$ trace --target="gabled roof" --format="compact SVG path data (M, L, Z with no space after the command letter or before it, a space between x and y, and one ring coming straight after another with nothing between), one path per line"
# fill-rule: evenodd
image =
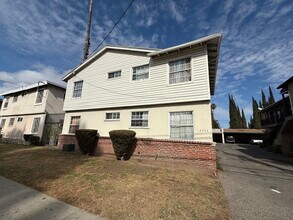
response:
M276 88L279 89L281 89L281 92L282 94L287 92L288 90L288 86L292 81L293 83L293 76L291 77L284 82Z
M132 51L137 52L141 52L148 53L156 51L161 49L153 48L148 48L136 47L128 46L110 45L105 45L105 46L89 57L79 65L74 68L67 74L62 78L63 81L67 81L69 77L75 73L75 71L77 71L84 66L89 63L101 54L107 50L111 49L116 50Z
M37 83L26 86L20 87L20 88L8 91L1 94L0 95L1 96L5 96L7 95L16 93L29 90L34 88L41 87L47 85L51 85L59 88L62 89L66 90L66 87L50 81L46 80L47 81L40 81Z
M164 49L150 48L131 47L121 46L107 45L100 50L95 53L86 60L72 70L61 79L66 81L74 74L80 69L84 66L89 63L101 54L108 49L123 50L129 51L144 52L150 57L159 56L179 51L186 49L191 48L198 45L207 45L208 55L209 78L211 95L214 95L216 78L217 67L221 41L222 35L220 32L215 34L211 35L192 41L182 44Z

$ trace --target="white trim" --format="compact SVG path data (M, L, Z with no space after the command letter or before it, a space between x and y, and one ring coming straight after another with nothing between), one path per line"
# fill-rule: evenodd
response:
M131 82L136 82L140 81L149 80L150 78L150 63L147 64L139 65L132 67L131 66L131 71L130 78ZM137 80L133 80L133 68L142 67L143 66L147 66L148 64L148 78L141 79Z
M107 72L107 80L113 80L117 78L120 79L118 78L122 78L122 69L119 70ZM109 74L111 73L115 73L116 72L120 72L120 76L118 77L109 78Z
M83 79L79 79L79 80L73 82L73 85L72 89L73 87L72 94L71 98L74 99L78 99L82 97L82 93L84 85L83 81L84 83L84 80ZM79 97L74 97L75 86L76 85L74 84L78 82L82 82L82 84L81 93Z
M183 110L181 111L169 111L168 122L169 132L168 136L170 140L171 138L171 125L170 121L171 117L170 116L171 113L186 112L191 112L192 114L192 118L193 134L193 139L191 140L195 140L195 122L194 111L192 110ZM172 138L172 140L189 140L187 139L176 139Z
M209 75L210 77L209 73L209 69L208 56L208 50L207 45L205 45L205 49L206 63L206 67L207 75L206 73L207 80L208 92L208 96L210 100L211 98L210 84ZM214 87L216 86L216 82L214 86ZM213 89L215 90L215 88Z
M133 110L135 111L130 111L130 124L129 128L134 129L141 129L142 128L149 129L149 114L150 116L149 112L151 111L147 110ZM139 126L133 126L131 125L132 119L132 113L135 112L148 112L148 126L147 127Z

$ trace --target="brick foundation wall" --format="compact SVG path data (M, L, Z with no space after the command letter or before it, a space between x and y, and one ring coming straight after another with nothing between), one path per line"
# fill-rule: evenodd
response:
M201 167L207 168L212 171L216 171L216 154L215 143L202 142L161 139L137 138L137 142L135 150L132 156L145 157L152 157L156 159L166 159L187 160L191 160ZM109 137L100 137L97 146L96 154L98 155L109 154L114 155L112 143ZM62 149L63 144L75 144L76 147L79 147L75 135L59 135L57 147Z

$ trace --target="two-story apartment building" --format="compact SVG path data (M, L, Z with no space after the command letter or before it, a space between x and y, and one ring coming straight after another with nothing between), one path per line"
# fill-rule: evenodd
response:
M211 95L214 95L219 51L222 34L215 34L176 46L164 49L158 49L116 46L106 46L68 73L63 79L67 83L67 87L64 105L65 116L62 134L74 134L77 128L97 129L101 136L109 136L109 131L117 129L130 129L136 131L137 137L148 138L195 140L199 141L212 142L211 106L210 105Z
M35 84L16 89L0 94L0 96L4 96L2 106L0 112L0 125L3 138L22 139L24 134L33 134L42 138L45 121L58 121L64 118L63 106L65 93L65 87L48 81L41 81Z

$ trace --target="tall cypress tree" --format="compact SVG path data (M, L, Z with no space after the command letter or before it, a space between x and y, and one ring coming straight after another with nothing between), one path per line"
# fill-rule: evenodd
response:
M262 107L264 108L268 106L268 101L267 103L266 97L263 91L264 90L261 90L262 98Z
M263 108L263 106L260 100L259 99L259 104L258 104L260 108Z
M237 128L237 110L236 105L234 99L232 95L229 95L229 110L230 122L229 120L230 128L233 128L231 129L236 128Z
M214 114L212 110L212 128L220 128L220 123L219 125L218 119L217 121L214 117Z
M271 105L275 103L275 101L274 96L270 86L269 87L269 96L268 101L270 106Z
M258 104L256 100L253 98L252 98L253 114L253 128L259 129L261 126L260 117L258 112L259 112L258 108Z
M250 120L248 124L248 128L250 128L250 129L254 128L254 124L252 116L250 116Z
M243 108L242 110L242 114L241 118L242 124L242 128L246 129L247 127L246 117L245 116Z
M238 114L236 115L237 121L237 128L242 128L242 120L240 111L239 106L238 107L235 103L237 111L236 113Z

